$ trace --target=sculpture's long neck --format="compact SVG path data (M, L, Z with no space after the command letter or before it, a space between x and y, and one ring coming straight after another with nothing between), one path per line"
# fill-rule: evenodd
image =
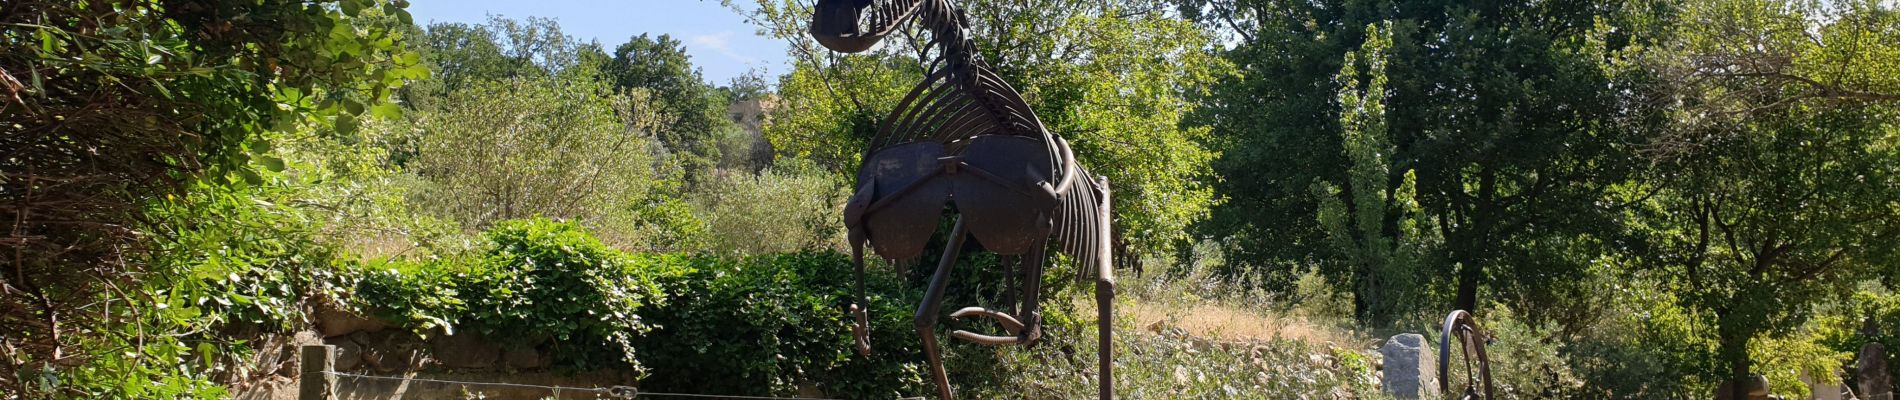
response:
M951 0L921 0L920 21L931 34L931 41L939 53L936 60L931 62L931 73L936 73L940 69L948 72L951 82L995 117L1002 128L1020 134L1040 133L1039 123L1012 116L1020 114L1008 112L1006 104L1021 103L1020 95L998 82L985 80L983 76L990 74L972 38L967 17Z
M960 78L974 79L975 69L983 67L979 54L971 37L968 22L963 12L950 0L921 0L920 19L926 30L930 31L933 43L938 51L941 64L938 68L948 68Z

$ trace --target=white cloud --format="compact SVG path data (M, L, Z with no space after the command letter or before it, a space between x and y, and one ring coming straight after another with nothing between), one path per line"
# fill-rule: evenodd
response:
M737 62L749 64L759 62L759 58L744 55L732 49L730 40L734 33L730 31L724 31L712 34L690 36L688 40L689 45L710 50Z

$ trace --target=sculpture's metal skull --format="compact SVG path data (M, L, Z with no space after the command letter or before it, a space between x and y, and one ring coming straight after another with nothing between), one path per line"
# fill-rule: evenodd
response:
M881 2L893 0L819 0L814 7L813 18L810 25L810 33L820 44L834 51L849 53L861 52L874 46L882 37L881 33L874 31L880 28L874 11L883 8Z

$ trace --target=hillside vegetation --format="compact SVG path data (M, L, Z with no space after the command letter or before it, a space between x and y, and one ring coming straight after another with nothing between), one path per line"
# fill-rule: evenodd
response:
M723 0L789 50L790 70L708 83L676 37L641 34L608 44L570 37L551 16L492 16L485 23L417 23L402 0L10 0L0 4L0 399L225 398L295 376L283 345L323 341L318 323L340 313L415 339L470 338L546 359L486 372L601 373L650 392L892 399L931 393L911 317L944 239L938 234L921 260L873 261L869 276L872 354L856 355L845 308L855 297L841 214L866 140L921 77L928 34L906 31L866 54L835 55L808 39L809 0ZM1437 323L1452 309L1472 310L1497 339L1490 349L1502 396L1513 398L1705 398L1732 379L1762 374L1778 396L1808 396L1805 379L1835 382L1854 351L1870 341L1900 347L1900 7L1881 0L1594 0L1563 2L1192 0L961 0L984 58L1115 192L1118 386L1127 398L1381 398L1379 344L1402 331L1436 337ZM1045 276L1047 338L1035 347L986 347L947 340L947 361L956 390L973 398L1087 399L1095 390L1093 295L1069 259L1056 259ZM966 250L946 304L1001 308L1003 279L995 255ZM393 371L455 373L434 353ZM946 319L939 329L996 332L990 323Z

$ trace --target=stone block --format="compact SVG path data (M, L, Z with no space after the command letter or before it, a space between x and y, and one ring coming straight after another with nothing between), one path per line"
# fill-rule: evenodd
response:
M1392 336L1380 350L1383 360L1383 378L1381 387L1385 393L1401 399L1436 398L1439 394L1437 375L1436 355L1426 343L1424 336L1414 333L1407 333Z

